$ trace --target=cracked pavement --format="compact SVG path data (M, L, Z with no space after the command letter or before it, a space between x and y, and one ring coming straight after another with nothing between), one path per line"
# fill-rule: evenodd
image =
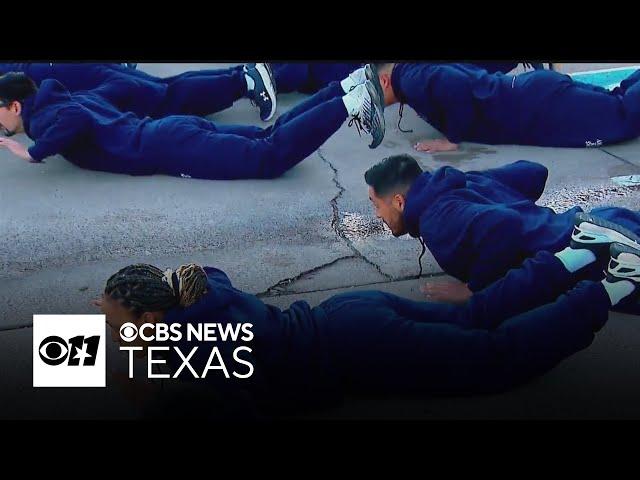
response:
M379 149L369 150L366 138L345 125L315 153L277 180L209 181L158 176L134 177L82 170L55 156L42 165L27 165L4 150L0 151L0 380L4 418L48 416L51 412L70 417L128 418L134 414L113 387L97 393L48 389L35 393L31 386L31 322L33 313L97 313L88 302L100 293L108 276L128 263L145 262L168 268L191 261L224 269L236 287L258 295L266 302L283 307L303 298L314 304L347 288L380 289L420 300L418 286L428 278L446 278L428 250L422 261L423 280L415 280L421 248L418 240L407 237L397 239L373 216L363 177L365 169L386 156L399 153L414 153L424 167L435 168L446 164L465 170L490 168L521 159L537 161L550 168L548 187L540 203L562 211L576 204L586 207L611 204L640 209L640 190L615 184L612 177L640 174L640 140L598 149L560 149L462 144L461 151L431 155L412 151L416 140L440 136L406 107L402 124L411 134L398 131L398 106L386 109L387 136ZM608 418L640 418L640 321L635 317L611 313L610 321L591 347L569 359L541 379L512 393L469 399L393 399L353 398L340 408L318 415L322 418L516 418L601 416ZM210 116L215 122L262 124L248 100L239 100L233 108ZM211 64L141 64L138 68L162 77L191 69L213 68ZM279 113L305 98L300 93L279 96ZM108 352L109 370L121 367L121 362ZM92 399L92 404L75 409L76 399ZM591 68L566 64L565 72ZM71 405L61 406L60 398L73 398ZM31 144L25 136L15 136L20 141Z

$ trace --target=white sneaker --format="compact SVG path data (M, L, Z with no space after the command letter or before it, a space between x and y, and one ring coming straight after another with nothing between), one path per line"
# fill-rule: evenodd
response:
M359 134L362 129L367 133L371 134L373 138L370 148L376 148L383 140L385 133L385 126L384 109L376 91L375 87L370 81L366 81L365 83L357 86L344 97L348 112L351 118L347 126L355 125Z
M636 283L640 283L640 250L620 243L612 243L610 249L610 260L607 272L607 281L611 283L626 280Z
M355 70L349 74L346 78L341 81L341 85L345 93L349 93L351 91L356 87L366 82L367 78L365 71L365 67L362 67Z
M574 222L574 229L572 233L570 247L576 249L586 249L590 250L597 256L607 253L611 244L615 242L635 248L640 248L640 238L633 232L619 225L597 217L588 213L581 212L576 214Z

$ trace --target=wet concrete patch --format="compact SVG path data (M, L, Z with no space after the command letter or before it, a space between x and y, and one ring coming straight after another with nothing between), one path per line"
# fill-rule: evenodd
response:
M488 146L471 146L465 147L457 151L436 153L432 155L434 160L452 163L459 162L470 161L478 158L482 155L495 154L497 150Z
M393 237L391 230L380 220L372 216L353 212L342 212L338 226L339 233L352 241L360 240L371 237Z

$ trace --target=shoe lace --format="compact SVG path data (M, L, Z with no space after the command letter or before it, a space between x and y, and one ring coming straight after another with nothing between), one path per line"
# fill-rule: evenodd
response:
M359 136L361 136L361 131L364 129L359 114L357 114L353 116L352 117L347 124L349 128L350 127L355 126Z
M372 112L372 106L370 102L366 101L363 107L364 115L362 122L366 132L371 133L373 129L372 121L373 117Z
M367 99L362 106L360 112L355 113L348 123L348 127L355 125L359 135L361 136L361 130L368 134L372 134L374 127L373 123L375 120L375 115L373 115L373 108L374 108L369 99Z
M420 278L422 276L423 268L422 263L422 259L426 251L426 246L422 238L420 236L419 239L420 243L422 247L421 255L420 253L418 260L419 266L419 272L416 278Z
M399 130L403 133L413 133L413 129L403 130L400 124L402 120L404 107L405 104L401 102L400 104L399 111L399 117L397 126Z

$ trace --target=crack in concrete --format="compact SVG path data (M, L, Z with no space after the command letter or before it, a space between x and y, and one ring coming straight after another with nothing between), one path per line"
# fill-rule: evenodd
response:
M29 324L25 325L14 325L4 326L0 327L0 333L3 332L19 330L29 328L33 328L33 324Z
M603 148L600 148L599 150L625 163L626 164L637 168L638 166L635 164L621 157L610 152Z
M400 277L396 277L391 280L387 280L361 283L352 287L365 287L369 286L391 284L410 280L427 279L448 276L445 272L437 272L435 273L424 274L419 277L416 275L409 275ZM310 293L327 292L344 289L349 287L339 287L320 288L316 289L291 292L284 292L271 295L266 295L256 294L260 298L265 298L289 295L301 295ZM349 257L345 257L342 259L349 258L358 258L354 256Z
M393 280L392 276L382 271L381 267L369 259L356 248L353 243L345 234L342 230L340 224L340 213L338 205L338 201L346 190L341 184L338 178L338 170L322 153L321 149L318 149L317 153L321 160L332 170L333 174L332 180L338 191L336 195L330 200L333 215L331 224L333 229L336 234L354 253L357 258L361 259L371 266L375 268L378 273L388 280Z
M267 288L265 291L255 294L259 298L294 293L292 292L287 292L286 287L310 274L315 273L325 268L335 264L343 260L358 258L354 255L346 255L348 256L343 256L305 271L293 277L286 278Z
M329 202L332 209L332 215L331 226L335 233L352 251L354 255L343 256L321 265L305 271L293 277L286 278L269 287L264 291L255 295L259 298L289 294L294 292L287 292L286 287L310 274L314 273L347 259L359 259L371 266L388 281L399 280L382 271L381 267L370 260L364 255L354 246L352 241L345 235L340 226L340 213L338 205L338 201L346 190L341 184L338 178L338 169L329 161L325 157L319 148L316 152L322 161L329 167L333 174L332 181L337 189L337 193Z

